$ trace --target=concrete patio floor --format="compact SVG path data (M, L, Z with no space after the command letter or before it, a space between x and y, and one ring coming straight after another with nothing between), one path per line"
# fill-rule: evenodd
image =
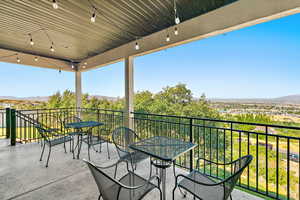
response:
M39 158L41 150L40 144L35 143L27 144L19 144L13 147L9 146L9 141L1 139L0 142L0 200L14 199L25 200L57 200L61 199L68 200L81 200L88 199L97 200L99 193L97 187L87 167L81 160L73 159L71 153L64 153L62 146L56 146L52 149L52 153L48 168L45 168L45 162L48 148L45 151L44 160L40 163ZM98 165L105 166L113 163L118 159L114 146L110 144L111 159L107 160L107 154L106 145L103 145L102 153L97 153L91 150L91 160ZM233 200L255 200L261 199L237 189L233 191ZM174 178L171 168L167 172L167 199L172 199L172 190L174 186ZM149 161L145 161L137 166L137 173L144 177L149 177L149 170L144 169L149 167ZM143 199L158 199L159 195L158 190L154 190ZM84 143L80 158L87 158L87 149ZM177 191L175 199L194 199L189 195L185 198ZM125 173L125 166L120 166L118 170L118 175ZM183 170L177 169L178 172L184 172Z

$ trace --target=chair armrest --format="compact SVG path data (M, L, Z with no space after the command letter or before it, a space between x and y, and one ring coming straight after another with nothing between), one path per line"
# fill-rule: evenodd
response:
M181 177L189 180L197 184L203 185L206 186L216 186L222 184L224 181L219 182L211 184L207 183L204 183L193 179L185 175L181 174L180 174L176 176L176 180L175 181L176 185L178 185L178 179Z
M125 163L127 162L123 160L118 160L118 161L110 165L105 166L101 166L97 165L94 164L95 167L101 169L107 169L115 166L122 162L126 162ZM82 160L87 163L88 161L85 159Z
M209 164L222 165L222 166L227 165L233 164L235 161L234 161L227 163L220 163L205 159L206 158L201 158L201 157L197 159L197 163L196 167L198 170L199 164L199 163L202 159L204 162L208 162Z

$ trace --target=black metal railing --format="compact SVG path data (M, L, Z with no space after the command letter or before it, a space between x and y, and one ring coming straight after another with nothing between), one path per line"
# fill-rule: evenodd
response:
M63 133L65 130L63 124L64 119L73 116L80 116L81 119L85 121L90 120L104 122L105 125L100 127L94 131L100 131L100 129L104 129L110 132L114 129L118 127L123 125L123 112L121 111L108 110L96 109L72 108L63 108L59 109L47 109L25 110L21 110L15 111L15 122L16 126L15 137L17 143L22 143L35 142L40 140L41 138L32 121L35 121L39 123L43 124L43 126L56 129Z
M300 137L296 136L300 134L300 127L296 127L255 123L251 123L232 121L173 116L139 113L134 113L134 118L135 130L143 137L162 135L178 138L198 144L197 148L191 153L180 157L177 161L178 166L189 169L195 167L195 161L200 157L219 162L229 162L245 155L250 154L254 157L253 161L243 174L238 182L238 186L272 198L283 199L299 199L300 183L300 161L299 157L300 151ZM232 165L230 169L220 168L214 168L210 165L206 166L204 162L203 172L208 175L217 178L224 178L230 175L233 170Z
M195 167L197 158L201 157L218 162L227 162L232 161L247 154L251 154L254 158L252 162L242 175L238 183L240 187L266 196L278 199L299 199L300 189L300 161L299 157L300 151L300 127L285 126L268 124L252 123L222 120L175 116L141 113L133 113L134 128L141 138L145 138L153 136L161 135L178 138L179 139L192 142L199 145L192 152L178 158L176 163L179 167L190 169ZM53 122L49 119L54 116L61 121L66 117L74 115L78 115L84 120L92 120L102 122L105 124L104 128L111 132L116 128L124 124L124 115L122 111L79 108L81 109L69 108L67 109L20 110L22 114L34 119L38 120L47 125ZM23 143L39 140L39 135L32 125L17 117L16 140ZM226 168L216 168L211 165L202 164L201 168L204 173L215 178L223 178L229 176L233 171L233 166Z

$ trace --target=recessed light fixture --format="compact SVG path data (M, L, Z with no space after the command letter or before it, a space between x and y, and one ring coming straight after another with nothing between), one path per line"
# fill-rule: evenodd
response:
M170 38L169 33L166 38L166 41L169 42L170 40Z
M140 48L138 42L136 42L135 47L136 50L139 50Z
M55 51L53 45L54 45L52 41L52 44L50 48L51 52L54 52Z
M92 23L95 23L96 17L96 9L94 9L94 11L90 20L91 20Z
M175 27L174 32L175 35L178 35L178 31L177 27Z
M34 44L32 37L30 40L30 45L33 46Z
M58 4L56 0L53 0L53 1L52 5L54 9L58 9Z

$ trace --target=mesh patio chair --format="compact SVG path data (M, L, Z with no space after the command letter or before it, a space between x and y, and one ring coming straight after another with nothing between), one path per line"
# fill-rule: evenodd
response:
M60 122L59 118L53 115L45 114L43 113L37 116L36 122L41 125L49 131L49 134L52 134L52 137L62 136L65 134L62 131L61 120ZM42 148L43 146L43 139L42 137L41 146Z
M38 131L40 135L41 135L43 139L43 143L42 152L40 157L40 161L42 161L43 153L44 155L45 146L48 145L49 147L49 151L46 164L46 167L48 167L49 159L50 159L51 149L54 146L58 145L63 144L63 146L66 154L67 153L66 148L66 147L65 143L71 141L72 139L72 137L68 136L58 136L53 139L50 138L53 137L54 131L51 129L47 129L42 127L42 125L38 124L36 124L35 127Z
M88 146L88 158L90 161L90 148L92 148L97 152L99 152L95 148L96 145L99 145L99 150L100 153L102 148L102 143L106 143L107 145L107 149L108 159L110 159L109 144L109 139L101 135L102 132L98 130L97 134L93 134L93 130L94 128L95 127L91 128L87 131L87 137L83 138L82 141L86 143Z
M176 181L175 186L173 190L173 200L174 200L174 194L177 187L181 188L185 190L194 195L194 198L209 200L226 200L230 197L232 199L231 193L235 186L238 180L246 167L249 165L253 158L251 155L247 155L229 163L218 163L204 159L205 158L199 158L197 162L197 170L193 170L190 174L186 175L180 174L176 176ZM232 175L222 180L214 179L203 173L199 171L199 163L202 159L206 165L215 165L216 167L220 166L229 166L229 167L233 166L233 170ZM177 179L182 178L180 181Z
M129 170L128 166L128 162L126 162L127 168L127 173L118 180L109 176L104 170L115 167L122 161L120 161L110 166L104 167L97 166L90 162L84 160L88 166L91 172L98 187L100 194L98 200L102 199L105 200L137 200L141 199L151 191L154 189L158 189L160 193L160 199L162 199L162 193L160 187L160 181L159 177L155 175L151 177L147 180L136 174L132 171ZM157 185L151 182L155 179L157 179L158 183Z
M149 158L149 156L140 152L129 149L129 145L134 143L140 141L140 139L134 131L126 127L120 127L116 129L115 129L112 134L112 140L117 150L117 152L119 156L119 161L122 161L129 162L133 171L136 169L138 163L148 158ZM151 168L152 164L150 164L150 175L151 177L152 170ZM117 172L117 167L116 165L115 172L115 177Z
M64 131L66 135L68 135L72 137L72 148L71 146L71 142L70 145L70 152L74 153L73 154L73 158L75 158L74 151L74 144L75 136L82 134L84 134L82 130L79 130L71 128L66 127L66 124L71 123L79 122L83 121L78 117L74 116L70 116L65 118L62 120L62 126L64 127Z

